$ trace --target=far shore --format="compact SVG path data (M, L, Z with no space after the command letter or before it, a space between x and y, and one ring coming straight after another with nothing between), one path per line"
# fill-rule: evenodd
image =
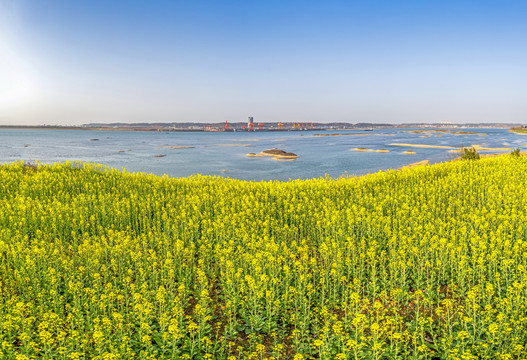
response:
M527 134L527 128L523 128L521 124L505 123L495 123L453 124L447 125L439 123L425 124L421 123L389 124L359 123L314 123L314 127L291 127L289 123L279 126L279 122L264 122L264 129L244 130L245 122L229 122L229 128L225 129L225 122L186 122L180 123L176 122L162 123L93 123L77 125L0 125L0 129L23 130L71 130L94 131L129 131L160 132L248 132L287 132L292 131L297 132L330 131L334 132L327 134L315 134L315 136L363 135L380 135L374 131L391 129L396 130L412 129L408 132L429 134L434 133L450 133L456 135L486 135L472 131L466 131L462 129L488 129L495 128L504 129L521 134ZM393 134L381 134L385 136L390 136ZM350 131L342 134L341 131ZM361 133L365 130L369 133Z

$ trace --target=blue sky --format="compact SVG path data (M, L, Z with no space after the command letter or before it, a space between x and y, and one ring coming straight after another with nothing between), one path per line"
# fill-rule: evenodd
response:
M147 1L0 0L0 124L79 124L93 122L125 122L244 121L249 115L260 121L366 122L387 123L414 122L527 122L527 2L522 0L434 1L308 1Z

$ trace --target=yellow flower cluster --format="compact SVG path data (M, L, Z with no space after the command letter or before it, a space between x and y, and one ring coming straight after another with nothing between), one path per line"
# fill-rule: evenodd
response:
M0 359L525 359L527 339L527 162L519 157L501 157L469 162L460 161L399 171L389 171L358 178L300 180L287 182L251 182L200 176L178 179L122 172L90 164L68 163L31 167L20 162L0 166Z

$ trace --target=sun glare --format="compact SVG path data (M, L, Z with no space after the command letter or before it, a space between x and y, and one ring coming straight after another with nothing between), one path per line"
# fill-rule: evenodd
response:
M8 107L16 107L33 97L36 91L33 72L26 59L21 54L0 40L0 106L4 109Z
M18 108L35 96L36 92L35 79L35 73L31 64L30 57L25 54L17 45L19 43L14 35L16 33L13 29L13 8L4 4L0 4L0 36L0 111L4 111Z

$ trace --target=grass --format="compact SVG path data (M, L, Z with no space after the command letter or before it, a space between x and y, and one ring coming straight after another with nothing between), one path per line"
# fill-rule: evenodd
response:
M522 134L527 134L527 128L523 127L515 127L517 128L513 128L509 130L509 131Z

